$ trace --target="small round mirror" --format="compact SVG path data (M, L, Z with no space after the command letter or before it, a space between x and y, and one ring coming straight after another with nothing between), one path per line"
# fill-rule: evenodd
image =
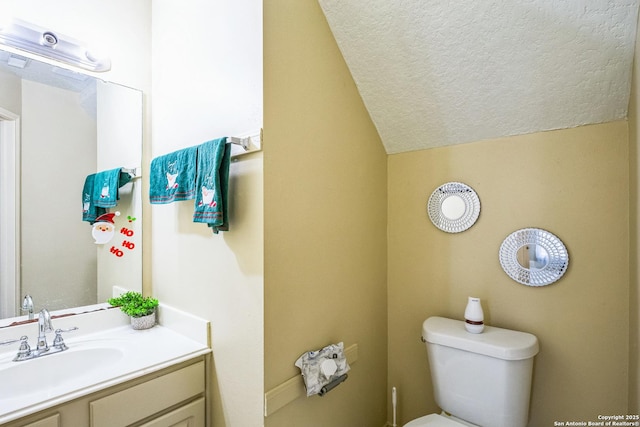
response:
M528 228L515 231L504 240L500 248L499 257L502 268L514 281L530 286L542 286L551 284L560 279L567 270L569 259L567 250L561 240L553 234L545 230L533 228Z
M427 204L427 210L429 217L434 225L441 230L450 233L457 233L466 230L472 226L478 218L480 211L480 201L475 191L470 187L462 183L456 182L450 182L442 185L435 190L431 195Z

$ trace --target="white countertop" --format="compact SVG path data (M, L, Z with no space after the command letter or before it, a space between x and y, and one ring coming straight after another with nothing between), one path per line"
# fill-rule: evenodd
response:
M159 310L159 322L163 325L157 325L147 330L133 330L128 323L128 318L115 308L52 320L54 328L67 328L78 325L79 330L63 334L69 350L21 362L12 361L19 347L18 343L0 347L0 424L4 423L83 396L139 377L210 352L209 322L162 305ZM0 330L0 341L28 335L30 344L34 349L37 336L37 323L31 323ZM61 380L59 375L46 375L52 366L62 371L72 369L68 364L85 356L89 357L98 356L96 364L86 363ZM20 370L27 373L25 380L29 388L28 392L12 378L13 374L8 371L20 364ZM44 378L29 378L30 369L45 372ZM55 335L51 333L46 335L51 346Z

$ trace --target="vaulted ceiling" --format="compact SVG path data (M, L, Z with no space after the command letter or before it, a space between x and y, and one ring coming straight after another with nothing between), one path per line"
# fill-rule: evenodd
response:
M387 152L396 153L494 138L624 119L627 114L638 14L638 0L493 0L471 1L436 0L318 0Z

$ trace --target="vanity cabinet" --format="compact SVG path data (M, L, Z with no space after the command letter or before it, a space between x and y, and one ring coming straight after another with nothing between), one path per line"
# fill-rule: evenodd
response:
M206 360L204 356L192 360L80 398L3 425L7 427L76 427L80 426L97 427L123 427L127 426L146 427L206 427L205 368Z

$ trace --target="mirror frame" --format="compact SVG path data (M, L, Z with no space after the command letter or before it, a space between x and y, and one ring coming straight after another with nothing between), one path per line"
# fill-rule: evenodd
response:
M469 186L460 182L447 182L434 190L429 199L427 205L427 212L432 223L440 230L450 233L458 233L466 230L473 226L479 217L480 211L480 201L476 192ZM461 216L453 219L446 216L443 211L443 203L451 197L459 197L464 204L465 209Z
M529 286L539 287L551 284L559 280L567 270L569 262L569 254L563 242L551 232L537 228L525 228L515 231L506 237L500 247L499 254L499 261L506 274L517 282ZM533 245L542 247L548 255L548 262L540 269L532 269L523 267L518 260L518 253L522 247Z

